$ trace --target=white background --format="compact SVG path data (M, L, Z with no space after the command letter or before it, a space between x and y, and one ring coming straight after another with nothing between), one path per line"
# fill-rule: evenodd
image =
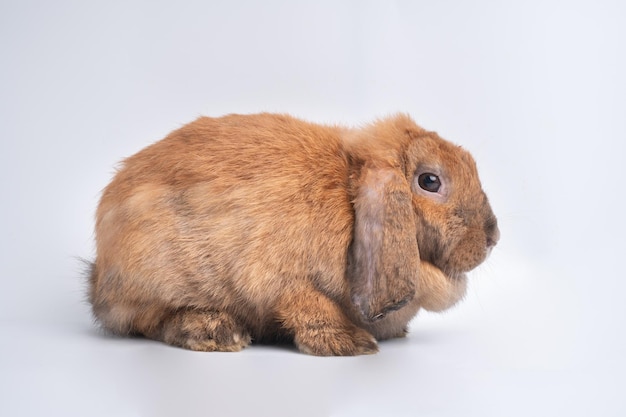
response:
M0 415L81 416L235 415L430 416L621 416L626 415L626 351L624 159L626 134L626 12L620 1L378 1L253 2L1 0L0 9ZM78 257L93 257L93 215L101 190L111 178L115 163L198 116L261 111L288 112L312 121L357 125L397 111L409 112L417 122L470 150L477 160L483 183L501 224L502 240L487 263L472 273L467 299L446 314L419 314L407 339L382 343L379 355L351 358L313 358L284 347L253 346L237 354L193 353L143 339L119 339L98 334L91 322Z

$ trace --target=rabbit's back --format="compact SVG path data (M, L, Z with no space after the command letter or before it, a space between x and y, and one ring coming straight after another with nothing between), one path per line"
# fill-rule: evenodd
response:
M127 159L103 195L97 214L96 236L97 254L91 290L94 311L107 328L123 332L128 321L137 320L136 306L143 306L143 311L210 306L237 316L252 329L264 326L276 298L292 286L313 283L338 300L346 295L343 280L347 249L351 238L353 213L348 188L348 164L338 129L314 125L281 115L230 116L217 119L201 118Z

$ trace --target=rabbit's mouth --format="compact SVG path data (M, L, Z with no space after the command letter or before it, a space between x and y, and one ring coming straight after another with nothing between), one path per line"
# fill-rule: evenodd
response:
M455 271L453 272L446 271L442 271L447 278L451 280L463 280L467 279L467 274L464 272Z
M467 272L463 271L443 269L440 270L441 275L452 285L458 285L462 283L464 284L467 280ZM434 267L439 269L440 268L437 266Z

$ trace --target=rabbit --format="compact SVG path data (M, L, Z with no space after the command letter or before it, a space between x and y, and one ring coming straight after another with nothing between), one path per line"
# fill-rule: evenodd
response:
M95 217L96 260L90 265L88 296L95 320L107 331L120 335L138 335L194 351L238 351L252 343L293 343L303 353L320 356L372 354L378 351L378 341L407 335L407 325L420 308L439 312L457 303L466 293L466 273L484 261L500 237L497 222L479 180L475 163L467 151L418 126L408 115L398 114L359 128L316 125L287 115L262 113L253 115L229 115L218 118L201 117L123 161L109 185L103 191Z

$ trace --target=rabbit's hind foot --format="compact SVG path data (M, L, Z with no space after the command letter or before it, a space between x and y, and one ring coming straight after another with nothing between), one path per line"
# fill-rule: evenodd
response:
M158 339L168 344L196 351L215 351L234 352L239 351L250 344L251 336L233 317L226 313L222 312L193 309L179 309L169 315L164 321Z

